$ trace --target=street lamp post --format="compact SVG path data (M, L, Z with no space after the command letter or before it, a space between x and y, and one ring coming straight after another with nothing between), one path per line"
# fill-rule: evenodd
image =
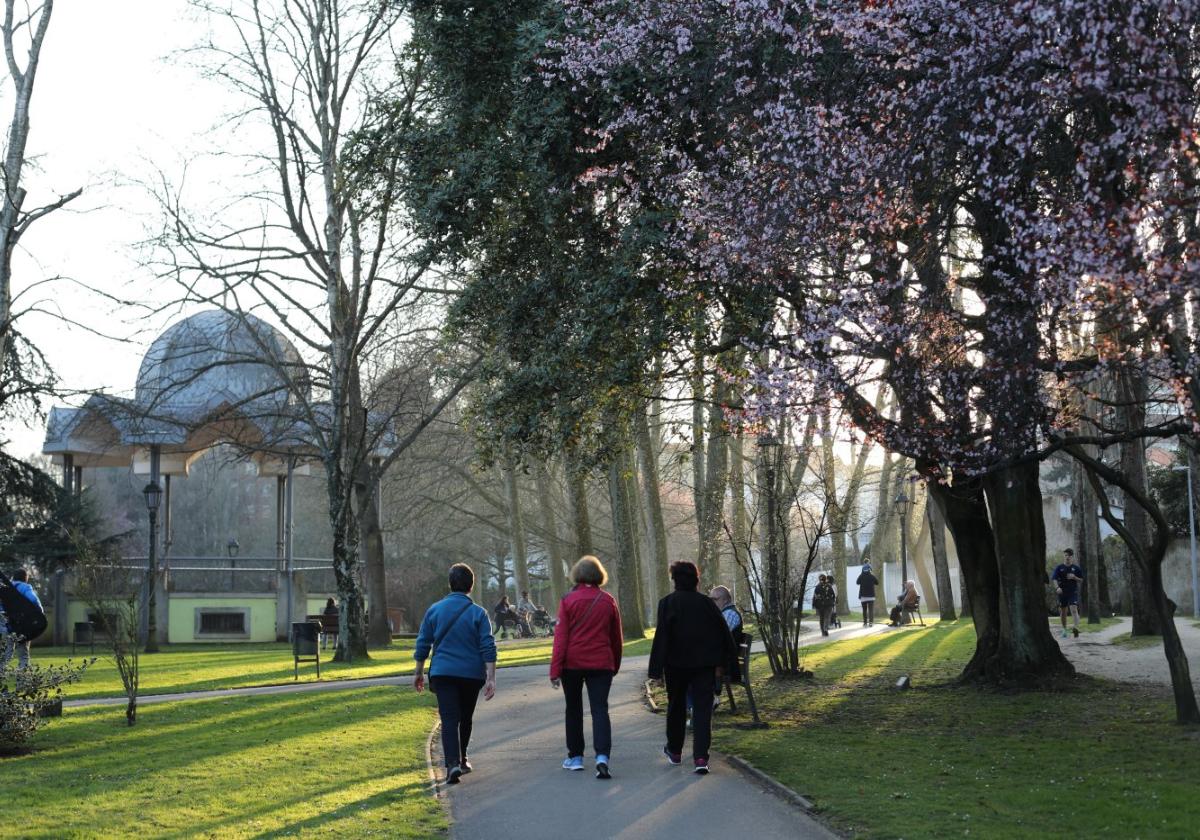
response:
M907 515L908 511L907 506L910 500L902 490L895 500L895 503L899 513L900 519L901 541L900 549L902 570L901 588L903 592L908 580L907 569L907 526L908 528Z
M236 577L235 573L236 563L236 559L240 550L240 545L236 537L231 537L227 543L227 554L230 560L230 592L237 591Z
M162 489L157 483L152 481L145 486L143 490L149 517L149 537L148 566L145 587L144 608L142 620L143 639L145 653L158 652L158 647L155 629L153 625L154 595L157 571L157 516L162 496Z

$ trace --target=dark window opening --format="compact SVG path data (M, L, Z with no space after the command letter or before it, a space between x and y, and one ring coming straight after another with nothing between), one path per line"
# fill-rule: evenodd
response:
M199 632L203 634L246 634L246 613L238 611L239 612L205 612L200 614L200 625Z

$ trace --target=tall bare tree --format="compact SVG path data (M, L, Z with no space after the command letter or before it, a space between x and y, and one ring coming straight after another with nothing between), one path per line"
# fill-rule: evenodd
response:
M42 50L54 8L53 0L47 0L35 5L5 0L2 32L4 52L13 98L13 108L3 160L4 197L0 212L0 407L22 398L34 398L43 390L48 369L36 347L23 339L15 324L19 313L14 310L12 262L14 250L31 225L77 198L83 190L78 189L31 209L26 208L27 191L25 171L31 126L30 112ZM21 50L26 50L22 66Z
M379 477L453 399L469 380L471 364L429 383L428 396L414 409L408 401L368 401L373 378L394 377L395 365L409 362L425 370L432 367L445 287L424 261L411 259L416 244L400 209L397 171L404 165L399 155L377 151L411 124L421 109L423 58L403 45L402 5L388 0L192 0L213 26L210 39L195 51L210 74L241 95L248 105L229 122L237 131L230 142L257 145L233 149L253 162L250 187L207 217L187 211L178 188L168 185L160 190L166 222L159 241L166 256L164 273L178 281L182 305L213 305L244 319L263 314L298 345L303 360L284 358L264 340L261 361L274 365L285 385L293 424L275 445L299 448L301 442L324 466L341 624L336 658L345 662L368 655L360 550L364 521L370 534ZM386 593L377 585L370 593L372 625L386 627ZM382 564L382 540L367 539L368 563Z

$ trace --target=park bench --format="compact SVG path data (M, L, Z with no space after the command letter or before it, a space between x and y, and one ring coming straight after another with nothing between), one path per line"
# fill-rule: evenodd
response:
M903 608L902 612L903 616L902 624L911 624L916 623L922 626L926 626L920 609L920 596L918 595L915 602L912 606ZM915 613L916 621L912 620Z
M740 668L740 679L737 683L744 689L752 717L754 727L760 727L764 725L759 716L753 694L750 678L750 663L753 638L752 634L744 634L744 641L739 645L738 656ZM728 674L724 680L730 711L736 714L737 708L732 689L735 682Z
M325 648L330 637L332 637L335 647L339 633L339 615L314 614L305 616L307 621L319 624L321 627L321 649Z

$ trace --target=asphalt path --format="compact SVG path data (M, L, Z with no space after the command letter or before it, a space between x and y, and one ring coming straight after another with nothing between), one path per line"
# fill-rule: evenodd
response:
M669 766L661 752L665 739L665 716L649 713L642 697L648 657L626 659L609 695L614 738L610 780L595 779L589 716L585 713L585 734L589 743L584 772L562 771L561 763L566 754L562 694L549 685L547 665L501 669L495 699L478 703L470 755L474 770L457 785L446 788L452 814L452 837L458 840L491 840L508 837L524 840L560 840L565 837L679 840L683 838L829 839L836 836L797 807L783 800L713 754L709 776L695 775L690 765L690 739L684 748L684 765Z

